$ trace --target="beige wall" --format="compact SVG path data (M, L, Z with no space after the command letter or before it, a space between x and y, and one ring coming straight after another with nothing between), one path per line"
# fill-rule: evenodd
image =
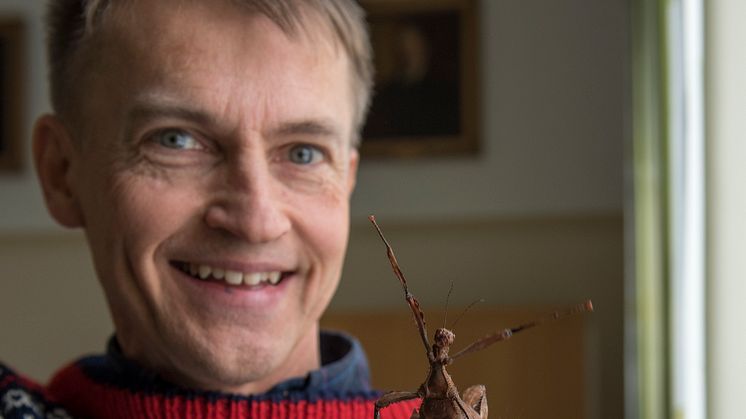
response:
M518 218L488 219L466 222L420 223L398 223L379 216L378 221L395 250L402 269L410 282L410 289L426 309L442 309L451 280L455 283L450 303L463 307L478 298L485 298L484 307L564 306L592 298L597 310L587 318L586 324L588 403L588 418L621 419L623 410L622 391L623 324L622 313L623 281L623 227L621 217L617 215L592 217ZM392 273L385 255L385 250L367 222L356 222L352 231L350 249L342 283L332 306L332 310L390 310L404 305L400 288Z
M81 234L28 234L0 236L0 266L4 266L0 290L0 359L19 371L36 379L46 380L50 373L65 363L83 354L102 351L112 328L101 291L96 281L87 247Z
M486 349L459 358L447 369L460 393L472 385L480 384L486 386L490 417L532 419L562 418L581 419L589 417L587 400L596 393L588 381L587 357L587 315L578 315L516 334L506 341L498 342ZM425 351L412 319L412 314L406 306L388 311L370 313L357 310L346 310L327 314L322 324L326 327L349 331L361 341L367 353L374 387L386 390L413 391L424 381L428 368ZM554 311L555 307L548 306L529 309L473 307L454 329L456 337L450 353L455 353L488 333L532 321ZM435 328L441 326L444 312L425 309L425 314L430 332L430 339ZM462 311L464 307L449 306L449 324Z
M408 220L478 217L604 213L621 212L623 196L623 148L628 129L626 122L628 87L628 0L486 0L480 2L482 72L480 92L482 99L482 152L478 157L408 161L363 162L360 173L359 190L353 201L353 214L362 218L370 212Z

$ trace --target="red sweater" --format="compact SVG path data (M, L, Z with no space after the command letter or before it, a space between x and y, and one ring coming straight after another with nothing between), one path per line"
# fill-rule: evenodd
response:
M86 418L279 418L373 418L373 404L381 393L369 389L367 364L362 351L357 342L342 335L323 333L322 338L322 368L304 377L289 380L260 395L245 396L188 389L171 384L124 358L113 339L107 355L84 358L60 370L45 388L17 374L0 364L0 417L25 419L30 418L63 419L75 417ZM409 418L421 400L414 400L389 406L382 411L382 418Z

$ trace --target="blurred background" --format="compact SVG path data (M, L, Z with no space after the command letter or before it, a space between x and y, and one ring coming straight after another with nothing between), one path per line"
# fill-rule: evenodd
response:
M411 317L378 238L367 221L368 214L376 214L434 330L441 323L449 284L453 283L449 318L454 319L472 300L486 300L469 311L456 327L456 349L491 331L517 324L591 298L597 311L533 330L454 365L453 376L459 387L486 383L493 418L742 418L741 394L746 385L746 349L744 264L746 199L743 192L745 143L740 137L746 108L745 2L734 0L584 0L378 1L365 6L415 7L459 9L460 46L450 59L459 62L460 102L460 132L474 140L468 147L448 147L437 139L415 138L416 146L400 146L407 139L393 138L386 152L364 150L353 204L350 245L342 282L323 324L350 331L362 340L371 359L374 383L384 389L414 390L424 378L427 368ZM34 118L49 110L41 21L43 1L1 0L0 21L17 20L23 24L17 104L20 110L21 165L0 173L0 313L0 360L42 382L61 365L83 354L101 352L113 328L81 232L60 230L47 216L30 162L27 141Z

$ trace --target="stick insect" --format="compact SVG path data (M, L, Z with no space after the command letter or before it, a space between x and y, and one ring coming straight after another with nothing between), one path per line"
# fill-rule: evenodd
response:
M434 336L434 342L430 345L424 315L417 300L409 291L405 277L400 269L392 248L384 236L373 215L369 218L386 247L387 255L395 275L401 283L406 300L413 313L422 342L425 348L429 364L429 371L426 379L416 392L392 391L384 394L375 402L374 419L380 419L380 410L392 404L418 398L423 399L420 408L413 411L411 419L488 419L488 409L485 385L476 385L469 387L460 395L446 368L457 359L465 355L484 349L497 342L507 340L515 334L543 323L559 319L573 314L592 311L593 307L590 300L564 311L556 311L548 316L519 326L492 333L474 342L453 355L449 355L449 349L455 338L454 333L444 327L436 330Z

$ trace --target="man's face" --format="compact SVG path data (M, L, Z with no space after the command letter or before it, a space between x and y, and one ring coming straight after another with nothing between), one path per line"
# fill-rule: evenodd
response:
M71 164L72 184L100 278L109 302L119 339L126 354L180 384L220 390L251 392L264 390L283 378L303 374L317 363L317 321L332 296L340 276L348 232L348 205L358 157L351 145L354 115L350 66L344 53L324 31L291 39L264 17L252 16L224 1L201 5L196 2L137 1L131 11L115 11L116 21L104 29L102 57L87 77L78 113L83 119L76 131L80 145Z

